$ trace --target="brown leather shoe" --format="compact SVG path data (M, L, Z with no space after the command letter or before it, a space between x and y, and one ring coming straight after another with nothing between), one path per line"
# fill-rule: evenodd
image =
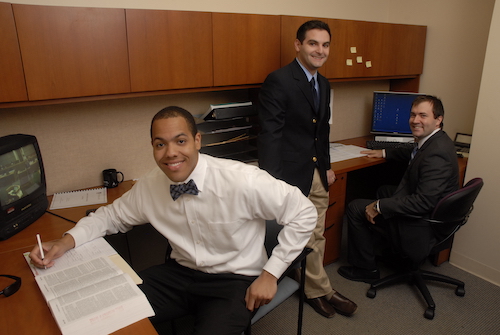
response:
M334 316L335 314L335 310L331 304L327 301L325 297L317 297L319 298L307 299L306 298L306 302L318 313L325 317L330 318Z
M357 306L354 302L345 297L338 292L335 292L331 298L328 301L334 308L338 313L346 316L350 316L356 312Z

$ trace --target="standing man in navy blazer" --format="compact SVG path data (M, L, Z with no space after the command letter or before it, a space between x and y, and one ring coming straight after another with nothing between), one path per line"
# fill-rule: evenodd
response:
M356 304L332 289L329 279L323 267L325 243L324 232L326 211L328 207L328 188L335 180L335 173L331 170L329 150L330 86L328 80L316 71L327 61L331 37L329 26L321 21L313 20L305 23L298 29L294 44L297 54L296 59L286 66L269 74L262 87L259 96L259 119L262 127L258 138L259 148L259 165L273 176L299 188L316 206L318 213L318 223L307 246L314 249L307 259L305 295L309 304L319 313L326 317L332 317L336 311L345 315L352 315L357 308Z
M347 210L348 224L348 259L351 266L343 266L338 269L338 273L349 280L370 282L380 277L375 258L375 244L374 239L377 230L385 231L390 243L400 249L415 263L422 261L432 248L434 237L430 224L422 220L410 220L400 217L407 215L429 217L440 199L459 188L459 172L455 146L453 142L441 128L444 115L443 103L435 96L418 96L413 103L409 123L417 145L415 150L399 148L361 151L371 157L385 157L389 160L396 160L410 162L402 179L397 187L379 189L379 200L357 199L350 203Z

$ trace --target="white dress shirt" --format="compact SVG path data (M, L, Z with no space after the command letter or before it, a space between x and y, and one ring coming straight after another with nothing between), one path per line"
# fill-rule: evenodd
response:
M199 153L199 159L195 169L186 181L193 179L199 190L199 195L182 194L175 202L171 197L170 190L171 180L157 167L143 177L126 193L112 204L100 208L94 213L82 219L68 233L72 235L77 246L85 242L104 235L128 231L135 225L149 223L167 238L173 249L171 256L181 265L208 273L232 273L250 276L259 276L263 269L278 278L306 245L316 224L317 212L314 206L298 189L272 177L266 172L254 166L235 161L216 158ZM276 219L278 223L284 226L278 237L279 245L274 248L272 256L268 259L264 246L265 230L265 220Z

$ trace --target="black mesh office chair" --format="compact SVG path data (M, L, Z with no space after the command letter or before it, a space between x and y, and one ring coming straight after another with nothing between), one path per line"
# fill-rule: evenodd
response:
M435 233L436 241L430 253L434 254L448 247L451 239L458 229L466 223L473 208L473 204L483 185L483 180L480 178L474 178L467 183L464 187L448 195L441 199L435 208L430 218L425 220L429 222ZM459 280L433 272L418 269L420 264L411 264L410 270L393 274L372 283L370 288L367 293L367 297L371 298L375 298L377 289L381 287L401 282L408 282L414 284L419 290L423 296L428 306L424 314L425 319L434 319L435 309L436 306L424 280L429 280L452 284L457 286L455 293L458 296L465 296L464 283Z
M304 290L305 278L306 256L313 250L309 248L304 248L304 249L288 268L278 281L278 290L276 295L270 303L259 308L254 314L249 325L244 333L246 335L251 335L251 325L258 321L258 320L280 304L298 290L299 294L298 318L297 333L298 335L302 334L303 305L305 298ZM277 237L282 228L275 220L266 221L266 230L265 247L269 258L273 249L278 243ZM300 284L287 276L289 273L300 267L301 274Z

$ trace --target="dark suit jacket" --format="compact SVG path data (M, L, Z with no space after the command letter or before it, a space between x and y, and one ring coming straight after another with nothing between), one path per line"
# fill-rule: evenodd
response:
M414 159L410 161L405 173L395 192L391 197L380 199L380 208L383 218L389 219L391 234L398 237L401 249L417 263L428 255L435 241L435 235L429 224L422 220L400 217L404 215L411 215L429 217L440 199L459 188L459 172L455 146L453 142L444 131L440 130L428 139L417 152ZM386 149L386 156L388 160L392 159L409 161L412 150L394 149Z
M326 78L318 74L318 80L320 91L320 104L318 112L315 111L311 87L304 72L296 60L284 67L269 74L260 90L259 99L259 117L261 128L258 139L259 163L260 167L268 171L271 175L299 188L307 196L310 190L315 166L319 169L322 181L327 191L328 189L326 172L330 167L329 145L330 85Z

